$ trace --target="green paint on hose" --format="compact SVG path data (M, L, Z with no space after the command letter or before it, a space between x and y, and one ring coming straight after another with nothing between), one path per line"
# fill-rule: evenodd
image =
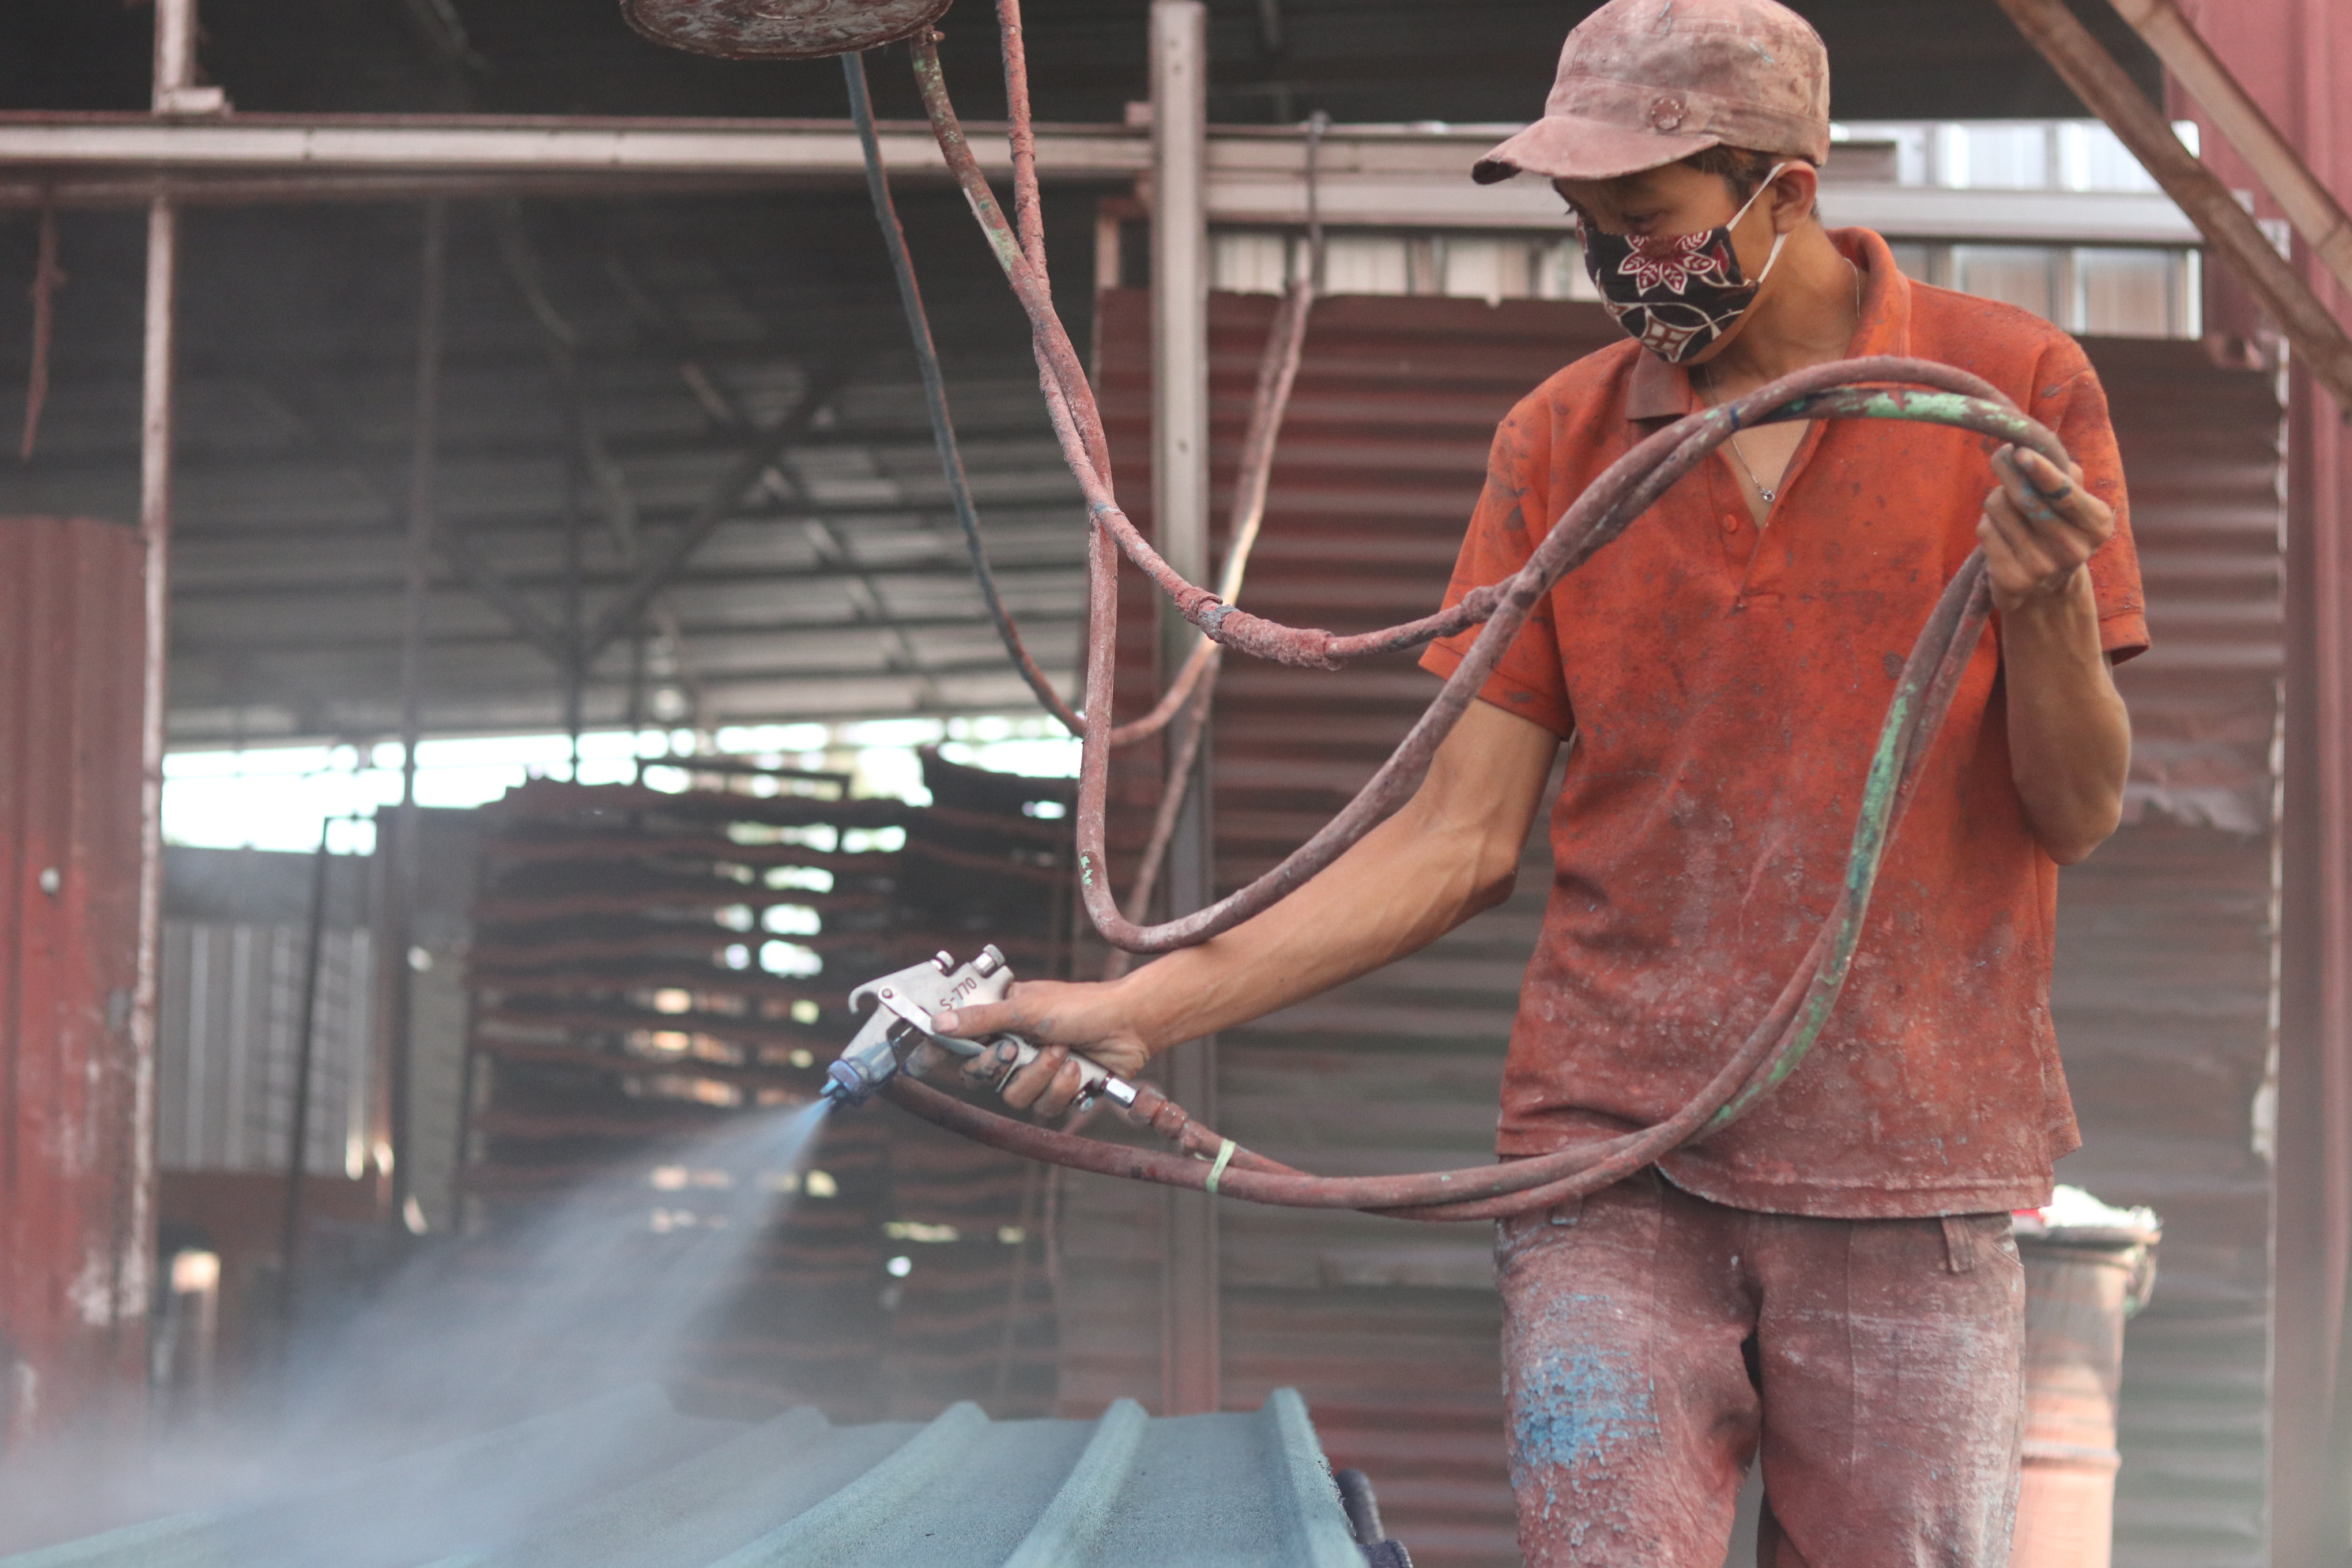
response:
M1789 1049L1763 1079L1748 1084L1714 1115L1706 1129L1709 1133L1733 1121L1795 1069L1814 1045L1841 997L1886 846L1888 829L1901 775L1900 738L1915 698L1911 691L1898 690L1889 708L1876 744L1845 872L1848 911L1834 934L1824 968L1830 983L1808 1001Z
M1963 394L1934 390L1842 388L1797 397L1773 410L1763 423L1815 417L1864 417L1946 425L1994 435L2013 444L2039 447L2040 427L2027 416Z

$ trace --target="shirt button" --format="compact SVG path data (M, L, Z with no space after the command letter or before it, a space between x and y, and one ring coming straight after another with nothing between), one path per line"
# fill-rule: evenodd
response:
M1738 532L1739 521L1736 514L1727 513L1722 518L1722 527L1727 535Z

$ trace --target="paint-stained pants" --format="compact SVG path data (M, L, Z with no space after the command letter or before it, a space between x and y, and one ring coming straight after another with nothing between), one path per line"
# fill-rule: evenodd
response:
M1729 1209L1679 1191L1651 1169L1581 1202L1502 1224L1496 1255L1504 1310L1504 1363L1521 1547L1533 1568L1722 1568L1746 1467L1760 1452L1768 1503L1758 1545L1759 1568L2003 1568L2019 1488L2023 1276L2005 1214L1895 1221L1818 1219Z

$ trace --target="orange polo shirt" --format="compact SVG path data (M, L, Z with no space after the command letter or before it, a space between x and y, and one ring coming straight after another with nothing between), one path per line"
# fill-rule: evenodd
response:
M1703 464L1542 601L1481 695L1573 741L1551 826L1556 868L1543 931L1525 978L1504 1079L1498 1147L1505 1156L1538 1154L1663 1120L1696 1092L1770 1006L1836 899L1875 738L1904 658L1939 593L1970 552L1991 473L1989 439L1945 426L1842 420L1810 428L1759 535L1724 453ZM1749 1209L1836 1217L1891 1217L2005 1210L2046 1202L2053 1161L2079 1145L2048 1008L2057 868L2029 834L2011 774L1995 620L1975 655L1884 863L1848 986L1804 1064L1740 1121L1660 1162L1672 1182L1707 1199ZM1858 228L1832 235L1867 279L1854 354L1915 355L1973 371L2054 431L2117 518L2118 534L2092 562L2104 647L2121 659L2148 641L2120 465L2102 386L2072 338L2023 310L1906 280L1877 235ZM1570 364L1503 420L1446 602L1517 570L1575 497L1644 436L1699 405L1685 374L1625 342ZM1422 662L1441 676L1457 668L1475 632L1432 645Z

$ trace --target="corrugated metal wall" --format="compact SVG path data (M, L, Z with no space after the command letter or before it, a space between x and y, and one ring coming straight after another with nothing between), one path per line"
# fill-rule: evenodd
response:
M2197 344L2094 341L2132 477L2158 652L2126 669L2138 740L2131 827L2063 882L2058 1005L2090 1149L2063 1173L2117 1201L2156 1203L2170 1222L2164 1283L2129 1342L2118 1565L2249 1562L2259 1550L2269 1181L2251 1136L2270 1032L2271 745L2278 663L2277 406L2263 377L2211 369ZM1372 1474L1395 1533L1427 1564L1516 1563L1501 1435L1494 1298L1483 1227L1433 1227L1226 1205L1222 1213L1225 1398L1243 1406L1285 1381L1307 1394L1334 1460ZM1265 615L1350 631L1425 612L1436 602L1478 489L1494 421L1553 369L1615 336L1596 307L1553 302L1339 298L1318 306L1244 604ZM1489 1153L1501 1054L1548 879L1538 842L1514 900L1419 956L1220 1041L1220 1120L1243 1142L1320 1171L1363 1172L1459 1163ZM1222 689L1215 762L1219 882L1236 886L1302 839L1368 776L1436 686L1401 658L1326 676L1236 660ZM1069 1177L1063 1187L1060 1246L1065 1406L1076 1411L1160 1386L1158 1196L1103 1179ZM1148 319L1142 293L1103 296L1098 352L1124 493L1148 497ZM1212 318L1218 479L1227 484L1273 300L1217 295ZM1130 676L1145 676L1150 601L1126 595ZM1129 814L1151 786L1129 773Z
M2281 408L2269 376L2212 368L2197 344L2091 340L2087 345L2109 391L2132 495L2155 647L2117 672L2134 718L2135 756L2126 828L2063 879L2053 1010L2086 1147L2062 1165L2061 1177L2116 1202L2156 1206L2168 1225L2156 1296L2126 1334L2116 1562L2119 1568L2231 1568L2266 1563L2264 1468L2270 1356L2272 1176L2264 1082L2272 1046L2277 696L2282 671Z
M128 1032L138 947L143 552L135 532L100 521L0 519L0 1449L93 1407L109 1392L140 1385L152 1244L152 1170L143 1123L145 1076Z
M165 926L159 1026L157 1146L159 1162L165 1170L283 1173L289 1161L308 931L299 924L169 919ZM315 1175L356 1175L364 1165L372 1124L371 1016L373 1005L370 932L346 927L323 931L305 1169Z

